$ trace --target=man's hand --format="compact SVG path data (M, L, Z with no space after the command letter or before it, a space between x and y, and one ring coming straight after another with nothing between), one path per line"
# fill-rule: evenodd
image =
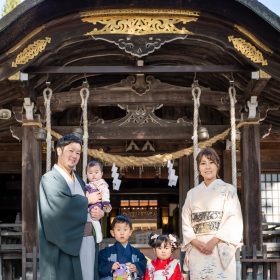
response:
M92 193L86 192L86 196L88 200L88 204L94 204L101 201L101 193L99 192L94 192Z
M90 212L90 215L93 220L100 220L103 216L104 218L104 211L99 208L101 207L96 206L92 208Z

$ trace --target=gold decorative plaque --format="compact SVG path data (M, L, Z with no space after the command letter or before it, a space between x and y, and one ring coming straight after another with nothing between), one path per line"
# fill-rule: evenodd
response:
M20 80L20 72L16 72L16 73L8 77L8 80L16 81Z
M264 71L262 70L260 70L259 73L260 78L263 79L271 79L271 75L270 75Z
M236 29L240 32L242 33L247 37L254 42L255 46L256 45L265 51L272 54L273 52L272 50L259 40L252 34L247 30L241 26L237 25L234 25L235 29Z
M51 38L49 37L45 37L45 39L38 40L33 43L28 45L24 50L17 55L16 60L12 62L12 67L16 67L19 65L23 65L27 63L27 62L31 60L44 50L49 43L51 42Z
M184 26L188 23L197 21L200 13L196 12L179 10L150 10L142 9L140 10L128 9L122 10L105 10L81 13L81 20L84 22L89 22L95 26L93 30L84 35L117 34L143 35L152 34L193 34Z
M266 59L264 59L263 54L254 46L252 44L241 38L237 38L233 36L228 36L229 43L230 42L231 42L236 50L237 50L249 59L255 63L259 63L264 66L268 65L268 63Z

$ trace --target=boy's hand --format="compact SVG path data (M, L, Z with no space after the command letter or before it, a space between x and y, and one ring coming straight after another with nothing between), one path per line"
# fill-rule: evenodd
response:
M111 268L113 271L119 268L120 267L120 263L119 262L115 262L112 266L112 268Z
M129 271L133 273L133 272L137 272L137 270L136 265L131 263L127 263L126 265L129 270Z

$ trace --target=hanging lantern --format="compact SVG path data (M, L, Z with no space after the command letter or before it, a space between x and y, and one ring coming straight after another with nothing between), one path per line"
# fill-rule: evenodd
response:
M207 128L205 127L199 127L198 130L198 139L202 141L204 140L208 140L209 138L209 133Z
M81 127L77 127L73 129L72 134L73 134L79 138L82 139L83 137L83 129Z
M36 140L41 141L45 141L47 137L47 131L43 128L39 127L35 127L33 130L34 134Z
M7 109L0 109L0 119L2 120L6 120L10 119L12 115L11 110Z

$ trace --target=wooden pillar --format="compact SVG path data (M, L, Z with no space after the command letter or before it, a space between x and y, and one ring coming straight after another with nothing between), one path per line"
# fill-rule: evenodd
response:
M37 205L38 191L39 183L42 171L41 166L41 143L35 139L33 131L34 126L30 125L23 125L22 144L22 230L23 234L22 238L23 246L25 246L27 251L32 251L32 247L37 246Z
M260 154L260 139L259 124L253 124L251 125L244 125L242 129L241 146L241 158L242 180L242 195L244 230L244 243L250 247L254 244L256 244L258 249L261 249L262 243L262 226L261 203L261 188L260 177L261 173Z
M27 252L32 252L34 246L37 246L37 203L39 184L42 172L42 165L41 142L37 141L35 137L34 130L40 123L40 118L38 115L34 115L34 103L28 98L24 98L23 107L14 107L13 110L16 120L22 124L21 128L12 127L11 130L13 135L22 141L22 244L26 249Z
M182 221L181 217L182 213L182 208L184 204L187 192L194 186L193 176L194 172L193 167L193 157L191 156L185 156L179 159L179 229L180 237L182 237Z
M231 184L232 182L232 165L231 154L231 150L224 150L223 153L223 180L226 182Z

